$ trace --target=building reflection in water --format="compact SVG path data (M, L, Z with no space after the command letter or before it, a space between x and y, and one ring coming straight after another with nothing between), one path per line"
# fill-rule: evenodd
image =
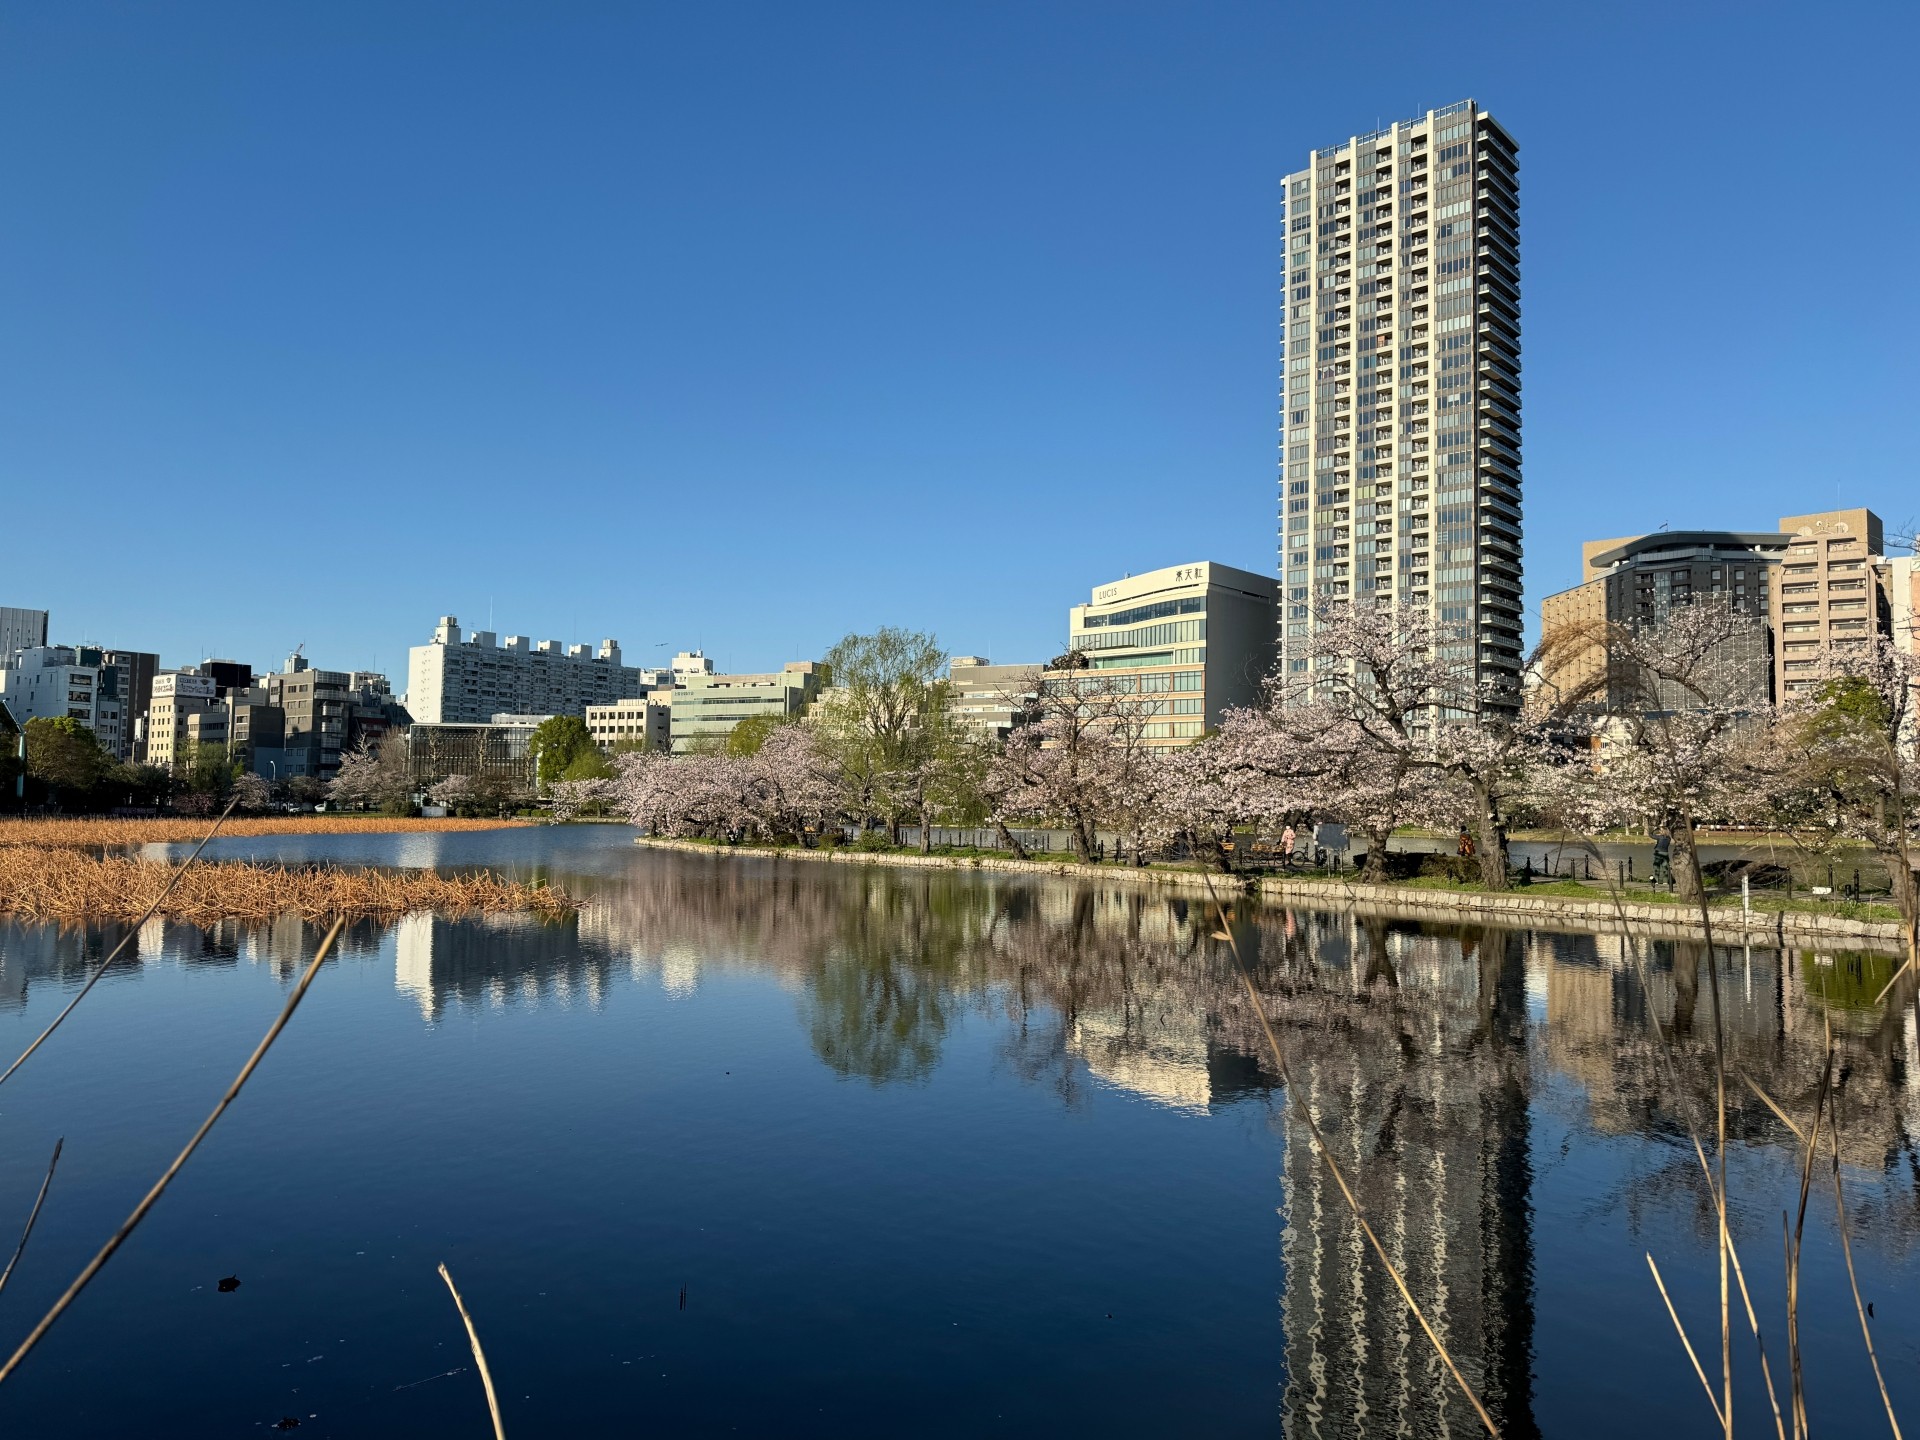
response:
M1101 1088L1195 1118L1250 1101L1285 1135L1276 1195L1285 1283L1277 1310L1288 1375L1278 1406L1288 1436L1473 1435L1479 1426L1377 1261L1306 1135L1309 1112L1355 1184L1374 1229L1507 1436L1533 1436L1533 1134L1542 1083L1576 1096L1591 1132L1656 1140L1675 1193L1700 1201L1687 1127L1710 1130L1713 1087L1711 1015L1704 948L1691 943L1464 927L1244 907L1229 922L1288 1058L1297 1093L1284 1097L1233 957L1199 903L1125 884L650 856L622 871L561 877L586 903L575 919L407 917L392 928L353 926L342 960L391 951L396 989L431 1022L453 1007L598 1006L616 983L657 984L670 1000L695 996L704 978L739 972L772 979L794 995L798 1023L821 1062L842 1078L878 1086L926 1081L956 1025L971 1014L999 1026L1004 1068L1078 1106ZM1831 1025L1836 1045L1843 1153L1855 1167L1889 1179L1914 1165L1914 981L1904 978L1884 1004L1873 1003L1897 966L1886 956L1730 949L1718 953L1730 1063L1796 1113L1810 1113ZM134 964L263 965L291 977L311 953L318 928L288 918L264 927L143 927ZM70 987L124 933L0 925L0 1006L21 1006L37 981ZM1904 1247L1915 1230L1912 1184L1860 1187L1855 1219L1881 1255ZM1791 1153L1791 1137L1751 1089L1730 1088L1730 1130L1740 1143Z

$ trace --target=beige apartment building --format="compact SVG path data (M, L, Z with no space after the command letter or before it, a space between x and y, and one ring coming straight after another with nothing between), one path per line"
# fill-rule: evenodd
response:
M1886 589L1889 601L1891 634L1897 647L1910 653L1920 650L1920 557L1909 555L1888 560L1886 570Z
M199 743L212 738L205 717L217 711L224 722L224 712L219 711L215 681L209 676L183 672L163 672L154 676L151 697L146 717L144 739L146 763L172 772L190 764ZM223 724L221 742L225 740Z
M585 723L596 745L604 752L642 748L663 753L671 747L671 688L602 705L588 705L585 709Z
M1864 508L1781 518L1780 529L1790 537L1771 609L1776 642L1775 695L1782 700L1817 683L1821 652L1828 646L1891 631L1891 617L1883 589L1884 537L1881 518Z

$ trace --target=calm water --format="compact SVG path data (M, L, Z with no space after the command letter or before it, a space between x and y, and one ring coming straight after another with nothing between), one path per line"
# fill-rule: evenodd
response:
M1646 1273L1652 1251L1702 1349L1716 1351L1712 1223L1684 1126L1710 1114L1708 986L1698 947L1244 909L1234 925L1295 1066L1296 1094L1282 1092L1232 960L1197 906L1120 885L645 854L616 826L435 836L233 839L218 854L545 873L589 900L577 922L411 920L356 929L242 1099L147 1223L0 1396L0 1434L31 1436L248 1436L295 1416L303 1436L483 1435L481 1390L435 1263L448 1262L477 1317L514 1435L1470 1435L1478 1431L1365 1246L1302 1134L1307 1105L1351 1168L1375 1224L1511 1436L1706 1433L1713 1422ZM186 1140L272 1019L318 934L292 922L214 931L158 924L0 1095L0 1248L10 1249L57 1136L68 1144L40 1229L0 1303L7 1346L25 1332ZM1896 1404L1920 1417L1912 1003L1875 1011L1886 960L1757 950L1719 956L1734 1063L1799 1112L1810 1111L1829 1019L1842 1055L1843 1141L1859 1263ZM1882 1424L1840 1263L1829 1186L1817 1182L1809 1209L1803 1325L1814 1422L1826 1434L1869 1434ZM1736 1226L1777 1366L1785 1355L1779 1219L1798 1189L1791 1139L1743 1085L1734 1091ZM117 934L0 927L0 1048L17 1054ZM1771 1433L1750 1340L1736 1340L1743 1431ZM1663 1066L1654 1019L1677 1034L1677 1069Z

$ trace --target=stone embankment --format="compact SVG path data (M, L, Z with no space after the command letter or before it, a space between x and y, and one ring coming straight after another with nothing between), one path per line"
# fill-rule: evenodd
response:
M1369 914L1430 921L1470 918L1487 923L1662 938L1702 938L1706 932L1697 909L1624 899L1477 892L1365 884L1341 878L1246 877L1167 867L1088 866L1074 861L946 856L753 846L728 846L642 836L634 842L640 846L724 859L737 857L837 864L983 871L1055 876L1099 883L1114 882L1216 894L1223 898L1244 894L1321 909L1348 909ZM1743 911L1739 906L1714 905L1710 913L1715 943L1780 945L1843 943L1851 947L1900 950L1902 943L1899 923L1806 912Z

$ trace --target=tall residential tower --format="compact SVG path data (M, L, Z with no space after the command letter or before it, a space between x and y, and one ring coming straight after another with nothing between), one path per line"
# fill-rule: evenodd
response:
M1521 664L1520 334L1516 144L1491 117L1469 99L1313 152L1309 167L1287 177L1280 532L1283 662L1290 671L1306 670L1301 644L1320 609L1345 603L1416 606L1459 632L1464 643L1451 659L1471 660L1482 685L1509 686L1517 703Z

